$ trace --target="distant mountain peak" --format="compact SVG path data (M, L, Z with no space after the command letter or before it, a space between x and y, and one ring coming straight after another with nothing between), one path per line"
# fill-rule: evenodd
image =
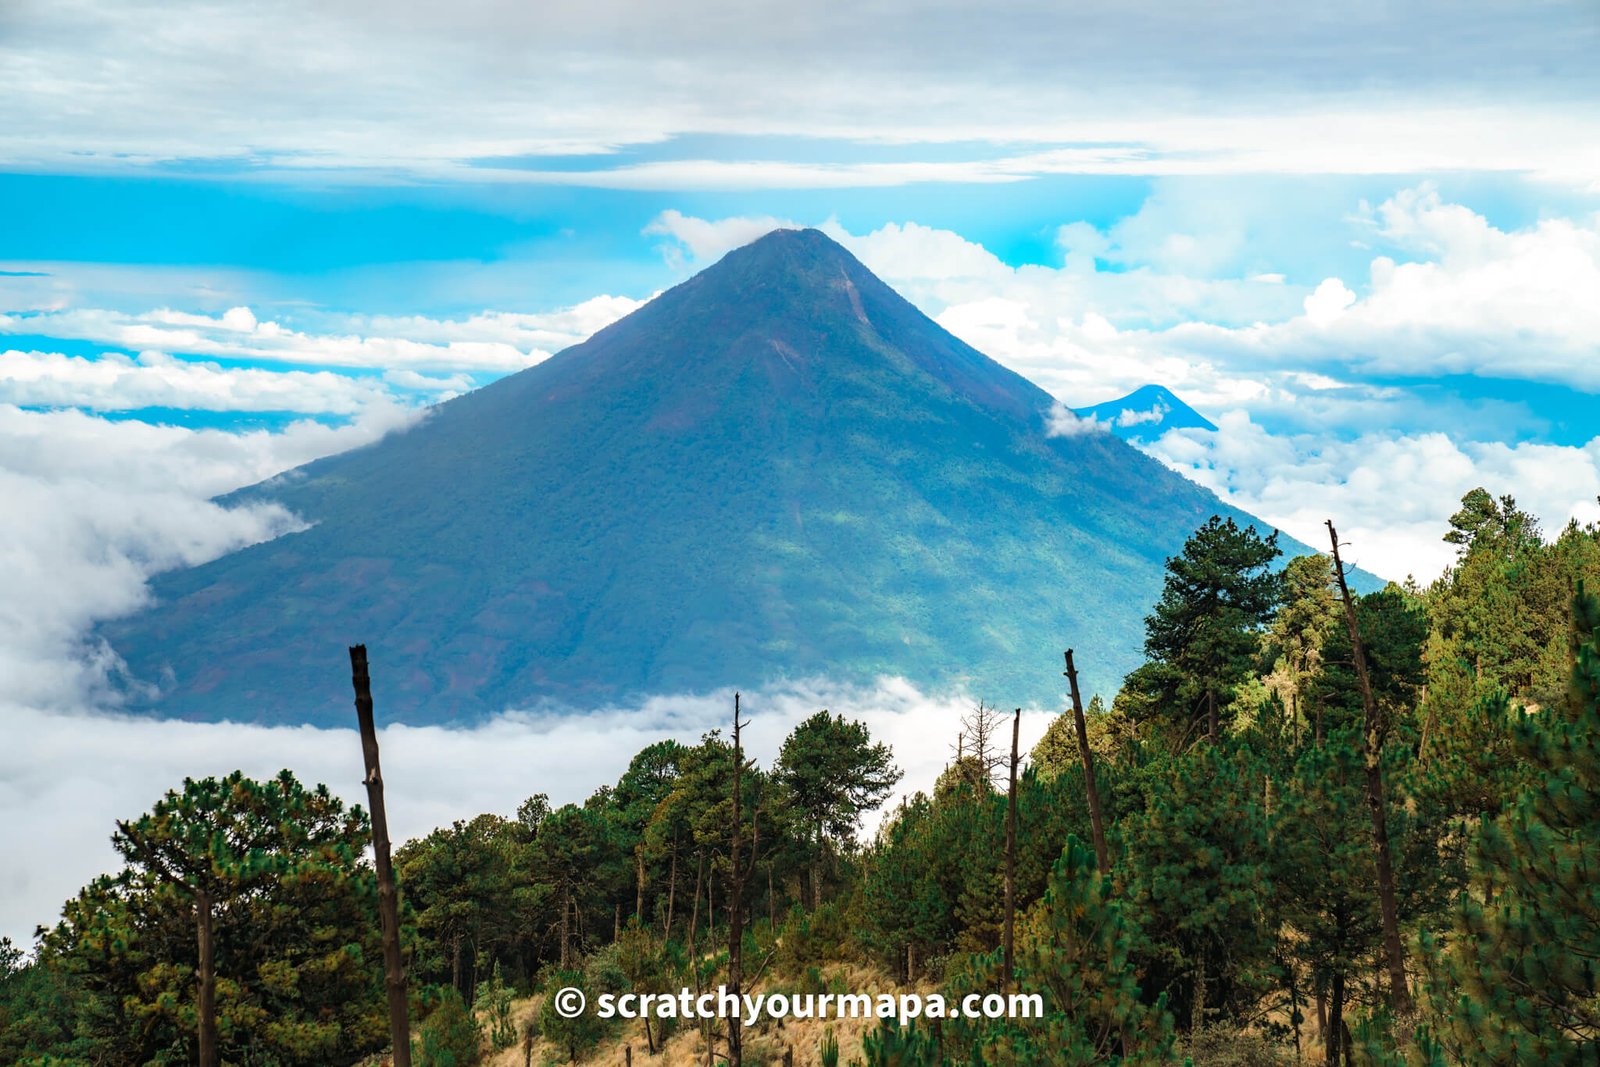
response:
M1073 410L1079 418L1092 421L1119 437L1134 442L1152 441L1172 429L1197 429L1214 431L1218 428L1164 385L1147 384L1116 400Z

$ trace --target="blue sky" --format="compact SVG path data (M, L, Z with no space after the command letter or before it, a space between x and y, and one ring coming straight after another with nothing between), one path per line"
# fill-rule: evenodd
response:
M1076 407L1161 382L1218 426L1150 435L1143 448L1242 507L1315 544L1332 517L1361 565L1389 577L1431 579L1452 559L1440 536L1462 493L1477 485L1515 494L1551 528L1600 516L1600 7L1591 0L1361 0L1317 7L1252 0L1043 0L851 2L559 0L542 3L321 0L10 0L0 13L0 531L0 712L21 731L0 758L0 854L24 858L0 874L0 932L22 935L107 862L105 828L187 774L297 766L339 782L327 738L292 731L78 719L102 709L108 653L89 638L94 622L143 605L151 573L198 562L294 528L295 515L218 506L215 496L406 427L441 399L540 361L775 225L819 225L946 327ZM463 733L449 767L417 749L406 771L444 801L396 814L402 835L467 812L512 809L530 777L580 796L618 768L540 765L541 733L509 780L498 741ZM915 787L944 757L942 738L922 725L955 706L891 687L879 693L774 695L785 707L876 706ZM132 770L108 778L67 759L87 733ZM692 738L703 724L652 708L643 720Z

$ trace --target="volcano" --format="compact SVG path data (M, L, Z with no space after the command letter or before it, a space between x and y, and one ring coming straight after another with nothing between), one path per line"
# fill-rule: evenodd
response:
M947 333L821 232L785 230L761 238L548 361L438 406L415 427L223 498L227 504L273 501L301 516L307 528L154 580L154 607L101 629L124 663L129 706L163 716L282 723L347 723L351 696L346 645L367 643L384 718L417 723L468 721L506 708L551 705L581 711L639 698L812 677L855 683L895 675L923 687L959 686L994 703L1060 705L1062 648L1073 647L1089 688L1109 694L1140 659L1143 619L1160 592L1164 561L1213 513L1261 526L1108 432L1059 433L1065 413L1044 391Z

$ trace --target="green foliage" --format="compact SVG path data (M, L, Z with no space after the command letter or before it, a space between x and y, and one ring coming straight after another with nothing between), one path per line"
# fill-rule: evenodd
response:
M817 848L845 839L857 831L863 814L880 806L902 774L892 763L892 755L886 745L872 742L864 724L822 711L798 724L781 746L774 777L785 792L785 799Z
M505 902L510 895L510 824L495 815L483 815L468 821L457 821L399 849L394 860L403 895L415 916L424 951L413 968L424 979L449 982L464 1001L473 995L478 946L498 933Z
M40 959L64 1001L73 1036L59 1051L105 1064L143 1063L193 1048L196 1027L196 910L210 902L216 951L217 1024L224 1060L310 1065L352 1063L386 1043L374 879L359 857L369 837L365 814L348 809L323 786L307 791L287 770L269 782L255 782L236 772L222 779L187 780L136 821L120 823L112 841L126 863L121 872L95 881L65 906L62 920L42 941Z
M1018 921L1013 989L1023 995L1039 995L1043 1018L951 1019L946 1021L946 1054L957 1056L956 1062L979 1062L995 1067L1046 1062L1063 1065L1120 1064L1155 1064L1165 1062L1172 1043L1171 1023L1161 1002L1153 1006L1142 1002L1129 952L1135 939L1121 904L1113 899L1110 879L1096 871L1093 853L1075 837L1070 837L1051 871L1045 895ZM1000 952L970 957L948 982L947 999L958 1004L967 994L989 994L1003 988Z
M1600 600L1579 588L1573 607L1573 660L1566 698L1557 705L1521 719L1512 727L1517 748L1535 770L1534 781L1504 817L1483 823L1472 854L1472 891L1462 896L1450 934L1442 945L1430 938L1432 969L1429 994L1438 1017L1437 1037L1462 1063L1547 1065L1593 1063L1600 1055L1600 881L1593 873L1600 869Z
M838 1067L840 1055L840 1050L836 1036L830 1026L825 1032L819 1047L819 1054L821 1067Z
M1263 538L1254 527L1238 525L1233 519L1214 515L1186 541L1180 554L1167 560L1163 592L1146 624L1145 653L1159 670L1148 675L1169 713L1175 715L1180 730L1198 717L1209 721L1208 730L1214 737L1218 731L1218 711L1232 701L1234 688L1252 674L1258 655L1258 632L1271 619L1283 592L1283 575L1270 568L1280 554L1277 532Z
M480 1061L483 1033L479 1023L453 987L443 990L439 1003L423 1022L419 1031L419 1046L416 1050L416 1067L472 1067ZM507 1047L496 1043L495 1048Z
M1125 819L1126 860L1122 870L1130 907L1140 922L1137 954L1146 970L1148 989L1168 994L1181 1021L1200 1020L1201 1011L1236 1015L1255 1003L1270 984L1269 968L1272 950L1271 881L1267 821L1263 809L1265 782L1256 759L1248 750L1202 744L1179 756L1164 757L1145 769L1149 787L1144 809Z
M574 1062L596 1044L603 1032L603 1024L594 1011L596 990L585 971L576 969L557 969L547 977L544 998L539 1015L540 1032L549 1041L564 1052L568 1061ZM556 992L566 988L577 989L582 993L588 1008L572 1018L566 1018L556 1010Z
M864 1067L940 1067L942 1060L935 1040L925 1031L918 1028L914 1022L903 1028L885 1019L877 1030L868 1032L863 1038Z
M514 992L501 978L499 967L497 962L492 968L489 979L478 986L473 1008L473 1015L483 1030L492 1047L497 1050L511 1047L517 1039L517 1033L511 1010Z

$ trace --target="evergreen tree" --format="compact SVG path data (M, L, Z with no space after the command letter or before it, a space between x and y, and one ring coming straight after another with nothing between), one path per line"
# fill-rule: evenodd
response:
M66 905L62 921L43 939L42 958L75 991L73 1055L103 1064L142 1063L168 1056L196 1057L206 975L204 938L211 939L210 990L220 1060L288 1064L350 1064L387 1043L373 877L360 858L368 836L367 819L359 808L348 810L322 786L308 791L286 770L270 782L255 782L236 772L222 779L186 780L182 792L171 791L139 820L120 823L112 842L127 864L119 874L98 879Z
M1252 1006L1274 985L1271 969L1275 927L1269 911L1271 893L1264 778L1250 753L1227 745L1202 745L1181 756L1166 757L1146 768L1150 791L1142 811L1124 817L1126 848L1122 871L1131 912L1138 918L1140 937L1135 949L1149 990L1167 993L1180 1021L1197 1027L1216 1014L1234 1018Z
M1259 647L1259 631L1272 617L1281 596L1283 577L1270 568L1279 554L1276 531L1264 538L1252 527L1241 527L1231 518L1212 517L1189 538L1179 555L1168 560L1163 591L1153 613L1146 620L1145 653L1164 670L1152 680L1163 693L1168 712L1184 725L1199 717L1213 743L1220 735L1220 711L1232 701L1234 688L1253 673Z
M1171 1023L1160 1001L1153 1007L1142 1002L1129 952L1135 941L1122 905L1111 899L1110 880L1097 871L1093 852L1071 836L1051 871L1046 892L1019 922L1013 991L1042 998L1043 1018L951 1019L945 1025L945 1058L952 1063L981 1063L996 1067L1029 1065L1156 1064L1168 1062L1172 1041ZM950 980L946 998L957 1004L970 993L988 994L1007 987L999 951L969 959Z
M424 979L448 982L465 1003L475 996L480 948L492 948L506 932L506 904L511 892L510 853L513 825L495 815L481 815L469 821L459 820L418 840L408 842L396 853L395 864L400 885L422 936L423 952L415 968Z
M813 878L814 903L820 903L821 861L856 832L863 814L880 806L901 775L886 744L874 743L864 725L824 710L798 724L782 745L775 768L775 781L784 791L786 805L794 814L815 856Z
M1600 702L1600 600L1580 588L1573 609L1573 659L1567 698L1556 706L1523 717L1513 725L1516 746L1535 771L1533 782L1504 817L1485 824L1474 845L1472 891L1462 896L1453 931L1434 960L1429 992L1439 1020L1436 1036L1458 1063L1533 1065L1600 1063Z

